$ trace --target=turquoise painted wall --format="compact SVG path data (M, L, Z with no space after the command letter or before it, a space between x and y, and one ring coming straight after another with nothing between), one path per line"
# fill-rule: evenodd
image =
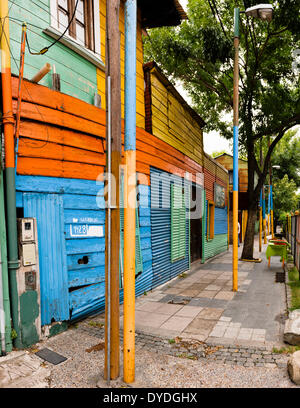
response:
M30 55L28 48L26 46L24 77L30 80L37 71L47 62L55 66L57 74L60 74L61 86L61 92L74 96L89 103L93 103L94 94L97 90L96 66L64 45L57 43L44 55ZM27 31L29 44L32 51L37 52L49 45L55 40L42 32L43 30L50 26L50 0L10 0L9 5L10 9L9 14L11 18L10 23L11 51L13 57L11 63L12 69L12 73L18 75L19 71L20 46L21 38L22 22L26 22L28 25ZM51 72L40 81L40 84L50 87L52 86L52 77ZM21 21L12 20L17 19Z
M223 209L215 207L214 232L214 239L207 241L207 201L205 200L206 196L204 191L204 201L205 203L203 221L204 225L204 229L202 244L203 248L202 249L203 254L202 261L203 264L206 260L220 253L227 251L228 247L228 236L227 231L228 227L227 214L227 206Z
M227 243L228 237L227 239L227 234L228 233L224 234L215 235L213 240L209 241L208 242L205 238L204 247L204 254L205 260L214 256L220 253L227 251Z

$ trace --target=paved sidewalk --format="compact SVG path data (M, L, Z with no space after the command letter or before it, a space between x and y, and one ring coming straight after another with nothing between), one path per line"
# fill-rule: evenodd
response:
M264 247L261 256L262 264L239 262L239 286L237 294L232 292L231 252L229 251L204 264L194 263L190 272L136 299L136 345L137 377L140 381L140 386L148 387L152 385L156 387L170 386L247 387L294 387L288 377L286 367L288 355L275 353L271 348L283 346L282 335L286 310L285 283L275 283L275 273L282 270L279 258L272 259L271 268L267 266ZM6 357L0 359L0 388L34 388L95 387L102 375L104 362L104 315L100 315L84 320L72 326L65 332L37 344L29 350L11 353ZM51 365L35 355L36 351L46 347L64 356L68 359L59 365ZM127 386L119 379L112 387ZM122 329L121 331L120 355L122 358ZM255 257L260 256L256 250Z
M267 245L263 245L263 250L261 254L255 251L255 257L262 257L262 263L239 262L238 292L232 292L232 255L231 250L204 264L198 262L193 264L191 270L182 277L178 277L136 300L136 327L139 331L165 337L170 339L179 336L185 339L191 338L196 340L214 342L218 344L248 345L261 346L265 345L270 347L283 345L282 337L286 308L285 283L275 283L275 273L282 270L279 258L272 259L271 267L268 268L265 252ZM239 247L239 258L243 249Z

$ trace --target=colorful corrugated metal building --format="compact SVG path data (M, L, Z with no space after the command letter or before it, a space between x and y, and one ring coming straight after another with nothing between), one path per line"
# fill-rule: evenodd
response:
M105 0L79 0L81 7L72 31L43 56L26 54L24 79L22 94L20 136L17 165L17 211L19 217L35 217L37 222L39 253L41 301L41 324L46 327L56 322L71 321L104 309L105 239L105 211L103 174L105 167L105 4ZM206 123L188 105L154 63L143 66L142 28L178 24L185 15L177 0L169 0L166 4L139 1L137 42L137 138L138 208L137 212L138 272L136 279L136 295L140 295L190 268L191 262L205 260L227 249L228 217L228 171L204 153L202 128ZM20 20L28 21L28 39L33 52L49 44L63 31L65 18L72 12L65 0L43 1L27 0L11 3L11 20L12 55L16 61L12 83L14 115L17 108L18 80L18 61L21 33ZM48 61L60 76L61 91L53 90L51 72L38 85L28 81ZM122 3L120 18L122 76L124 80L124 8ZM101 96L101 105L94 106L95 94ZM94 32L90 32L88 16L93 23ZM122 80L122 102L124 99L124 82ZM120 299L124 295L120 287Z

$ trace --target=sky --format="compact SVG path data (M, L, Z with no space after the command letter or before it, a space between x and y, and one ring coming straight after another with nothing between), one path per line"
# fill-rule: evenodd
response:
M214 131L207 133L204 127L204 149L206 153L211 154L216 151L220 151L224 150L229 153L231 154L232 153L229 145L229 141L224 138L220 136L218 132ZM178 91L187 102L192 106L191 100L189 96L182 86L178 83L176 87ZM187 11L187 6L188 0L179 0L180 3L183 8Z

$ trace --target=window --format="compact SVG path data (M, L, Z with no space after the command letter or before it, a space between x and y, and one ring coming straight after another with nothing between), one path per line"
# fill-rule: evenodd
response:
M179 185L171 184L171 263L181 259L185 258L186 254L186 215L185 200L184 189Z
M75 39L81 44L93 51L94 51L94 28L93 5L93 0L78 0L76 12L75 8L77 0L57 0L58 29L63 32L70 22L68 34ZM75 11L75 14L73 21L72 18L74 11Z
M90 51L100 59L100 21L99 0L78 0L78 5L76 0L50 0L51 23L51 27L45 30L47 34L55 38L65 31L70 23L70 26L64 37L60 41L76 51L79 49L86 49ZM74 18L72 19L74 12L75 12Z
M229 178L229 184L232 185L233 183L233 170L229 170L228 172Z
M207 206L207 240L212 240L214 237L214 220L215 206L214 202L209 200Z

